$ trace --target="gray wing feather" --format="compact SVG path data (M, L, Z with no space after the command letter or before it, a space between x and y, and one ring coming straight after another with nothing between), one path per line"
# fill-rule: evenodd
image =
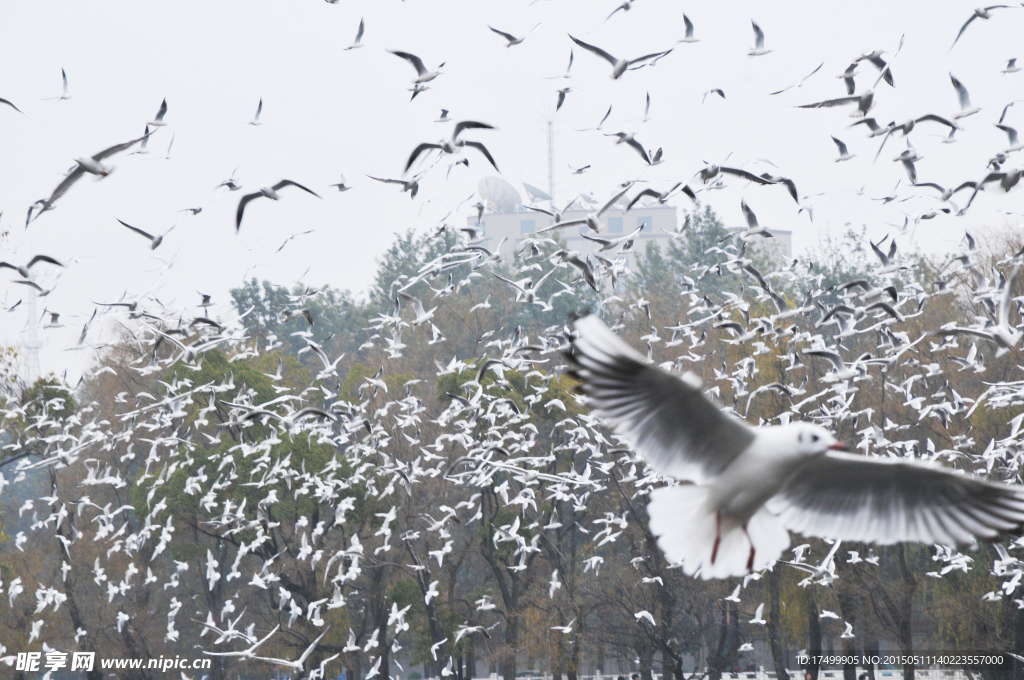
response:
M127 149L150 136L153 133L149 133L131 141L116 145L102 151L92 156L92 159L96 161L101 161L118 153Z
M614 66L616 65L618 60L613 56L607 52L593 45L591 45L581 41L570 35L569 37L578 45L598 56L604 59Z
M638 452L660 473L700 483L721 473L755 438L754 432L742 422L726 415L694 386L667 372L647 364L643 357L615 335L596 316L589 316L573 324L578 335L569 359L576 364L575 372L582 384L580 389L587 396L592 407L603 420L629 439Z
M989 482L957 473L933 464L870 458L850 454L830 453L803 465L793 478L769 504L771 510L778 513L788 529L807 535L890 544L903 541L913 541L951 545L970 542L973 538L992 539L1024 524L1024 487Z

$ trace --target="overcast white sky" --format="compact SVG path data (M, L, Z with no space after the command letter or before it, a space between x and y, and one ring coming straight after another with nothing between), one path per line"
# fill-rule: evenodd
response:
M555 116L557 193L560 204L582 190L606 197L616 183L641 178L660 188L691 177L705 161L769 159L806 194L817 194L813 225L781 188L745 187L741 181L704 197L729 225L742 223L738 200L743 195L764 224L793 230L796 251L812 247L827 228L838 234L845 223L866 224L873 238L893 230L885 224L938 206L932 195L883 207L868 197L885 196L905 173L892 159L905 145L892 139L878 163L872 163L878 140L867 140L862 126L848 131L850 108L799 110L792 105L845 95L839 75L860 52L905 44L893 67L897 89L879 85L873 115L882 123L933 113L950 116L958 109L949 71L962 80L982 112L964 120L959 144L941 144L946 129L925 123L910 135L924 159L918 165L919 180L948 185L984 176L986 159L1008 145L1005 134L993 127L1005 103L1024 97L1024 73L1000 74L1021 43L1024 9L996 10L991 21L975 21L951 53L948 46L974 7L969 2L707 3L643 0L600 25L617 3L576 0L509 1L345 0L333 5L317 0L142 3L125 0L83 3L39 1L0 3L0 95L22 107L28 117L0 107L0 143L6 164L0 188L4 257L20 263L41 252L70 264L58 274L39 269L41 282L57 287L39 306L61 312L69 327L43 330L42 370L78 373L88 364L88 352L69 352L95 302L150 292L171 308L198 304L201 289L223 305L211 313L227 315L228 292L246 273L287 285L307 271L303 281L363 292L375 269L375 259L400 231L429 228L493 171L476 152L446 180L442 164L426 178L416 201L364 175L397 178L414 146L450 135L451 124L433 123L443 106L455 120L474 119L500 128L466 135L489 146L506 180L547 186L545 121L554 114L557 87L578 87ZM83 179L26 231L25 212L33 201L48 196L75 159L140 135L166 96L168 125L150 138L151 155L115 156L116 173L103 180ZM1020 194L980 196L965 218L940 217L920 225L915 242L929 249L954 249L964 233L1017 222L999 211L1020 208ZM564 73L571 45L567 32L626 58L677 47L659 64L611 81L609 64L578 48L570 82L543 78ZM299 181L322 194L323 200L289 189L278 204L262 199L250 205L238 237L233 228L239 196L283 178ZM636 153L591 130L611 103L614 108L604 132L633 131L648 149L665 148L666 163L648 169ZM445 61L444 74L410 104L411 66L384 49L405 50L419 55L430 68ZM183 216L176 210L199 206L205 210L180 222L154 255L173 263L170 269L153 257L146 241L119 226L115 217L150 231L163 232ZM0 340L16 344L29 320L23 307L0 317ZM750 59L752 17L764 28L769 55ZM523 44L508 49L486 24L518 35L541 23ZM0 276L8 305L27 294L6 269ZM234 167L245 190L212 200ZM823 61L825 66L801 88L770 98L766 94L799 80ZM697 44L681 44L684 9L696 25ZM843 139L857 158L838 164L831 134ZM61 94L60 68L67 69L72 100L42 101ZM367 23L363 49L347 51L361 18ZM857 88L870 88L878 72L864 63ZM343 172L355 187L345 194L328 188ZM1024 125L1024 104L1007 116L1009 125ZM722 87L728 98L701 100L703 91ZM642 124L645 92L652 98L651 121ZM295 239L275 255L288 235L310 229L316 232ZM593 166L584 176L570 176L569 164ZM262 127L248 126L263 97ZM163 158L174 134L170 161Z

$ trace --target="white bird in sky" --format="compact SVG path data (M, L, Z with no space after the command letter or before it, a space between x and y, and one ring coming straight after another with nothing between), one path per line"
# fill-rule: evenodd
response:
M130 148L148 136L144 136L121 144L110 147L87 158L78 158L74 167L54 190L49 198L38 201L29 208L26 224L39 217L42 213L53 209L53 204L69 190L71 186L87 173L105 177L113 172L114 168L103 163L105 159ZM35 218L32 217L35 210Z
M606 137L617 137L616 145L624 143L634 149L648 165L651 165L651 160L644 146L634 138L634 133L619 132L611 134L605 134Z
M147 125L154 127L159 127L164 126L167 124L162 120L167 112L167 101L165 97L162 102L154 119L148 122Z
M748 56L764 56L772 51L764 48L764 42L765 38L763 30L760 27L753 19L751 22L755 37L755 46L748 51Z
M364 19L361 18L357 31L357 33L354 42L348 47L344 48L346 51L363 47L363 45L361 41L364 33L365 27Z
M761 602L758 606L755 611L754 617L747 623L758 625L764 625L767 623L763 616L763 612L765 603Z
M172 231L176 225L172 225L166 232L155 236L143 230L128 224L119 219L116 220L125 227L151 240L150 250L155 250L162 244L164 237Z
M755 428L727 414L701 394L702 381L691 373L680 377L653 366L592 315L577 321L570 356L583 393L598 416L622 435L661 474L694 484L654 489L648 508L650 527L662 550L690 576L699 572L703 578L725 578L767 568L790 545L789 532L882 544L910 541L951 545L994 536L1024 524L1024 486L994 483L952 472L935 464L840 453L845 448L826 428L805 422Z
M584 42L577 39L571 35L568 36L578 45L609 62L613 67L611 78L615 80L619 78L628 70L642 67L648 61L667 55L671 50L654 53L630 60L616 58L609 53L597 47Z
M262 112L263 104L262 98L260 98L258 105L257 110L253 119L247 124L254 126L258 126L262 125L260 118Z
M955 88L960 106L960 111L953 116L954 119L960 119L975 114L982 109L973 105L970 100L969 94L965 86L950 72L950 77L953 87Z
M991 11L996 9L1005 8L1012 8L1015 6L999 5L992 6L975 8L974 12L962 26L949 49L952 50L952 49L971 23L978 18L987 20L987 19L991 18Z
M388 50L388 52L407 61L414 67L417 72L417 76L412 82L417 85L422 85L435 79L442 73L440 69L444 66L444 63L440 64L435 71L428 70L421 59L417 56L407 52Z
M67 100L73 97L69 94L68 85L68 81L65 70L62 67L62 86L63 88L61 96L57 97L46 98L45 100Z
M603 214L613 206L628 192L633 183L629 183L604 204L595 212L588 214L584 219L561 221L537 230L537 234L555 230L560 230L572 226L584 224L591 230L598 234L601 230L599 219Z
M265 197L276 201L280 198L278 191L287 186L293 186L298 188L319 198L321 198L317 193L306 187L296 182L287 179L283 179L271 187L264 187L256 192L242 196L239 202L236 213L236 232L240 230L241 223L245 209L249 202L260 197Z
M685 36L677 42L682 43L694 43L700 41L693 36L694 30L694 25L684 12L683 17L685 32Z
M834 136L831 137L838 149L840 155L835 160L839 162L854 158L854 154L849 153L847 145L843 142Z
M529 35L539 27L541 23L538 23L529 31L521 37L517 37L509 33L496 29L489 25L488 28L493 32L503 37L507 41L506 48L521 44L526 38Z

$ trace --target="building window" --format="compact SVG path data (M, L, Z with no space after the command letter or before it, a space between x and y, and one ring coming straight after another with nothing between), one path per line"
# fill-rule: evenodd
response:
M621 233L623 230L623 218L619 217L612 217L608 219L608 228L610 233Z
M521 234L525 235L534 233L536 228L535 220L521 220L520 224L521 226Z
M645 230L649 230L651 227L651 216L637 216L637 227L643 226Z

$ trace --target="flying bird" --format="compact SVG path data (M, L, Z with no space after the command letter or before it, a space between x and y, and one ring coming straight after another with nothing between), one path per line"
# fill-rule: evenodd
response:
M103 178L113 172L114 168L103 163L104 160L130 148L148 137L148 134L144 136L124 143L115 145L86 158L79 158L75 160L76 164L55 189L49 198L39 200L29 208L26 226L45 212L53 209L53 204L61 197L80 179L87 173Z
M3 98L0 98L0 104L5 105L24 115L24 112L20 110L17 106L7 99Z
M388 50L388 52L409 62L416 69L417 77L412 81L416 85L422 85L435 79L442 73L440 69L444 66L444 63L440 64L435 71L428 70L421 59L415 55L405 52Z
M534 31L541 25L538 23L529 31L521 37L517 37L513 35L494 28L488 25L488 28L493 32L503 37L507 41L506 48L509 48L513 46L518 45L525 41L526 37Z
M117 219L118 222L123 226L149 239L151 243L151 250L155 250L162 244L164 237L172 231L176 225L172 225L167 231L162 234L155 236L143 230L128 224L121 220Z
M616 58L607 52L595 46L586 43L577 39L569 34L574 43L607 61L612 65L612 69L611 79L616 80L619 78L628 70L642 67L648 61L667 55L671 50L654 53L630 60Z
M236 234L239 230L245 209L249 202L260 197L265 197L276 201L280 198L278 191L287 186L293 186L317 197L321 198L317 193L306 187L296 182L287 179L283 179L271 187L263 187L259 191L242 196L239 202L236 213Z
M876 51L867 52L858 57L854 60L854 64L858 63L862 61L867 61L876 67L881 73L882 77L887 84L894 87L894 80L888 64L881 56L887 52L884 50L874 50Z
M764 32L756 22L752 20L751 22L755 37L755 46L748 51L748 56L764 56L772 51L764 48L764 41L765 39Z
M7 268L14 270L21 276L26 279L30 279L30 271L32 267L41 262L52 264L63 268L65 265L50 256L41 254L33 257L26 265L22 266L17 265L4 261L0 261L0 269Z
M794 88L800 88L804 82L814 75L824 66L824 62L823 62L806 76L796 83L780 90L770 93L769 96L780 94Z
M957 94L960 107L960 111L952 117L958 119L970 116L980 111L980 108L972 105L968 91L958 79L950 73L951 82Z
M44 99L47 100L68 100L73 97L69 94L68 81L65 70L62 67L62 94L58 97L53 97Z
M614 136L618 138L615 144L620 144L624 143L636 150L647 164L651 166L651 160L644 146L634 138L634 133L617 132L619 133L605 134L605 136L610 137Z
M167 125L163 120L163 119L167 111L167 102L165 97L162 102L154 119L147 123L148 126L159 127Z
M668 559L681 564L685 573L706 579L738 576L769 567L790 544L789 532L882 544L910 541L953 545L972 542L976 538L993 539L1024 524L1024 486L989 482L953 472L937 464L842 453L844 447L826 428L805 421L776 426L753 427L726 413L701 393L702 380L692 374L677 376L650 364L592 315L576 322L569 357L581 390L600 419L625 437L658 473L693 484L656 488L647 507L651 530Z
M432 149L437 149L446 154L454 154L460 149L467 147L474 148L481 152L496 170L498 169L492 156L485 146L480 142L464 140L460 138L461 133L468 129L485 129L492 130L496 128L488 124L474 121L461 121L455 125L453 133L449 140L443 140L438 143L422 143L416 147L410 156L405 167L404 172L408 171L423 152Z
M262 98L260 98L257 110L254 117L252 121L249 122L249 125L256 126L262 125L260 118L262 111L263 105Z
M364 19L361 18L357 31L357 33L354 42L349 46L343 49L346 51L363 47L363 45L361 41L364 33L365 27Z
M840 154L838 158L834 159L838 162L848 160L854 157L854 154L850 154L846 144L832 135L832 139L836 145Z
M976 19L982 19L987 20L991 18L991 11L996 9L1005 8L1012 8L1015 6L997 5L980 8L976 8L974 12L962 26L949 49L950 52L971 23Z
M709 90L702 93L702 105L704 104L708 96L712 94L716 94L724 100L726 97L723 90L719 88L714 88Z
M415 198L419 190L419 180L422 175L417 175L408 180L380 178L368 175L366 176L379 182L401 185L403 193L408 191L410 194L410 198Z
M680 39L677 43L692 43L700 41L693 36L694 30L694 26L692 22L684 12L683 17L685 32L684 38Z

